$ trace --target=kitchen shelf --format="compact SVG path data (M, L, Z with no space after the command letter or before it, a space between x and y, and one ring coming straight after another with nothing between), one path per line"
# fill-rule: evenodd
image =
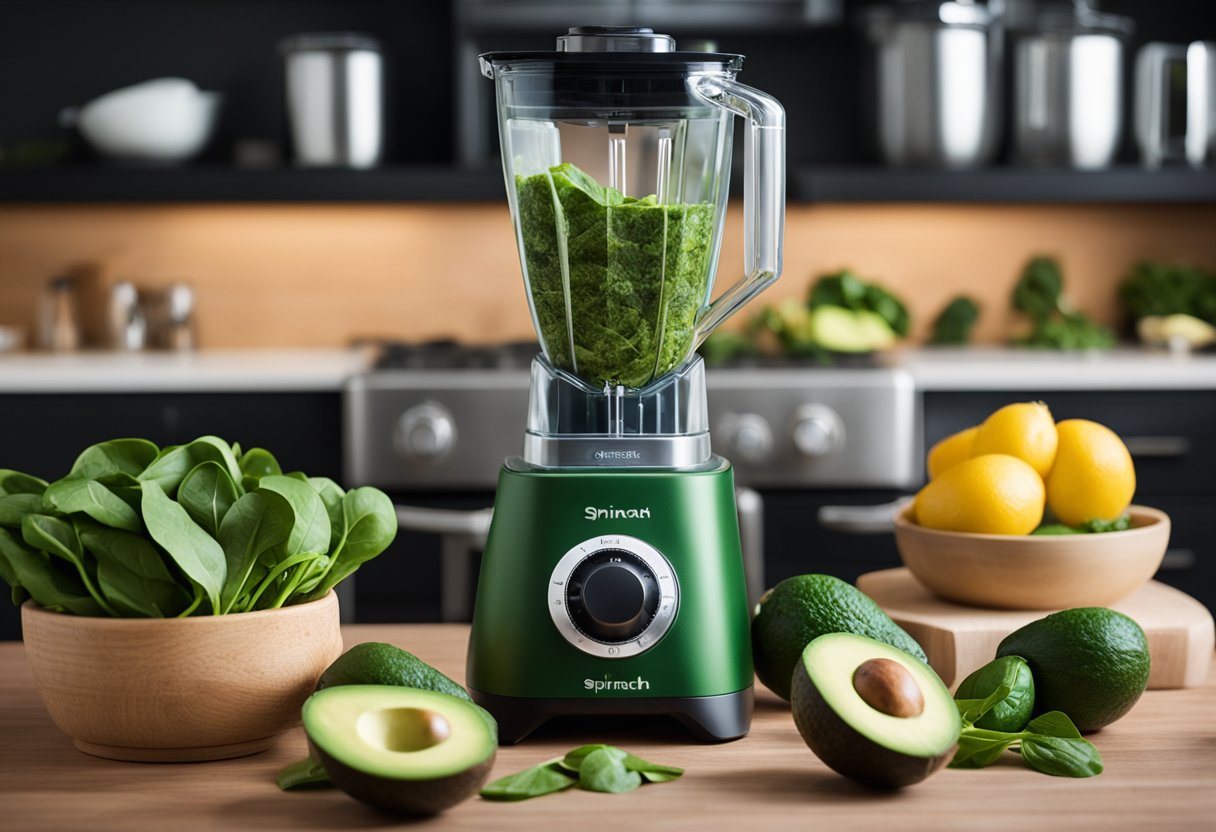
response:
M809 166L796 169L791 176L789 197L792 201L815 202L1089 203L1216 203L1216 172L1177 168L1150 170L1134 167L1118 167L1100 171L1036 168L1000 167L963 171L924 169L901 169L878 166Z
M503 178L499 167L469 170L445 166L388 166L370 170L308 169L287 168L245 169L225 166L133 167L111 165L79 166L0 170L0 202L42 202L65 203L116 202L367 202L372 203L430 201L460 202L499 201L503 198Z

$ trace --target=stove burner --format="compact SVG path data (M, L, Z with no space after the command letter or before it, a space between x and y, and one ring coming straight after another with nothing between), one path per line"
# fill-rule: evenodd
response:
M522 369L527 369L539 351L539 345L533 341L511 342L493 345L470 345L451 340L436 340L419 343L384 343L374 365L374 369L414 370Z

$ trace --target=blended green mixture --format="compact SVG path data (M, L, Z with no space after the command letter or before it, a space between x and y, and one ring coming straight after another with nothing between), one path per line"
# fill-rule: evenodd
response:
M594 385L608 384L639 388L676 367L692 351L696 314L706 299L714 231L714 207L709 204L659 204L653 195L638 200L602 185L568 162L536 175L516 177L519 219L527 275L542 342L551 361Z

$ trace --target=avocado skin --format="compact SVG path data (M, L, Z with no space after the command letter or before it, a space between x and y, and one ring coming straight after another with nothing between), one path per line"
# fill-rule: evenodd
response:
M830 575L811 574L792 577L778 583L761 601L751 629L755 670L761 682L783 699L791 701L791 679L806 645L820 635L836 632L844 632L867 636L886 643L927 663L927 657L918 643L892 620L873 600L848 583Z
M827 703L811 680L800 660L792 675L792 714L799 732L810 749L827 765L839 774L871 787L881 789L895 789L921 782L951 760L957 749L957 743L939 755L928 758L911 756L883 747L861 735L847 724Z
M459 803L477 793L488 778L496 757L496 750L484 761L470 768L447 777L423 780L403 780L380 777L363 772L337 761L309 737L310 754L322 765L333 784L353 798L381 810L397 814L420 815L436 814Z
M380 684L436 691L448 694L469 702L473 701L464 687L409 652L388 643L366 642L352 647L335 660L319 677L315 690L345 685Z
M1150 671L1150 660L1145 633L1133 619L1108 608L1095 607L1064 610L1030 623L1008 635L998 646L997 657L1017 655L1026 659L1035 680L1035 714L1055 710L1064 711L1081 731L1095 731L1121 718L1135 705L1146 687Z

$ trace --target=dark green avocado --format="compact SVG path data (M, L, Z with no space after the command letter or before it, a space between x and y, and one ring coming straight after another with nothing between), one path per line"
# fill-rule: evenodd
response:
M496 755L497 737L493 719L476 704L444 693L387 685L342 685L315 692L303 705L302 720L313 758L321 764L333 784L357 800L389 812L421 815L438 813L477 793L488 777Z
M390 685L437 691L470 701L471 697L463 687L413 654L392 644L377 642L364 642L352 647L336 659L321 675L316 686L317 690L338 686L365 684Z
M815 638L804 650L792 678L792 713L798 730L811 750L835 772L875 788L897 788L917 783L947 764L956 751L962 722L952 696L932 668L904 652L872 638L846 633L832 633Z

